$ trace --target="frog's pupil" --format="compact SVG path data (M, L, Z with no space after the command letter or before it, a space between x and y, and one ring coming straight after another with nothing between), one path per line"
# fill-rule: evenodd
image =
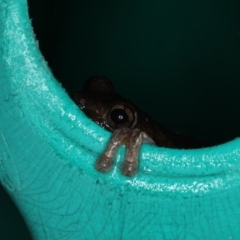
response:
M127 122L128 120L128 116L125 110L121 109L114 109L111 113L111 117L112 121L116 124L122 124Z

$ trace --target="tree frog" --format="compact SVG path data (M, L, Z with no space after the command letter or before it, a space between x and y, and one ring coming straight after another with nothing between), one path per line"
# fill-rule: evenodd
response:
M107 147L103 153L95 163L95 168L102 172L109 172L113 164L113 160L117 150L120 146L122 144L126 145L126 154L125 159L121 168L122 173L127 176L131 176L135 175L138 169L138 162L139 154L142 143L148 143L163 147L185 149L201 148L209 145L209 144L201 140L196 139L193 137L181 135L166 128L153 119L128 100L123 97L116 92L111 81L107 77L101 76L95 76L86 80L82 91L78 91L71 96L75 102L84 113L91 119L102 127L113 133Z

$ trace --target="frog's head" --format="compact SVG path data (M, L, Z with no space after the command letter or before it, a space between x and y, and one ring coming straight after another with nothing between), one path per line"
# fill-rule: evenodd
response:
M116 93L111 82L108 78L101 76L96 76L88 79L85 83L82 91L74 93L72 97L75 102L86 115L98 124L103 127L110 131L113 131L121 127L125 127L134 128L137 122L137 114L136 107L123 97Z

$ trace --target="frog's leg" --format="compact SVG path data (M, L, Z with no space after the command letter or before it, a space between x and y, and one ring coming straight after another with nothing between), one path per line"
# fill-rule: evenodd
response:
M126 157L124 162L121 168L121 172L125 175L128 176L132 176L137 172L138 166L138 162L140 150L142 143L146 143L155 144L153 140L144 132L137 128L133 129L132 128L127 144Z
M128 128L121 128L114 131L105 151L104 152L95 163L95 168L99 171L103 172L107 172L111 169L114 157L116 153L116 152L125 139L129 136L132 130Z

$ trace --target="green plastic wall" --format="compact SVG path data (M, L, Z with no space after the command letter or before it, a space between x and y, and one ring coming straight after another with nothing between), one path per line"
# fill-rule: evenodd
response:
M148 113L170 128L186 133L211 139L217 142L223 142L236 137L240 135L238 99L240 51L240 26L239 3L235 1L203 1L195 3L191 1L122 1L118 3L111 1L44 1L33 1L29 1L30 11L35 31L39 40L40 47L54 74L69 93L79 89L87 77L94 75L107 75L113 82L119 92L131 100ZM222 195L222 199L227 198L235 198L226 190ZM1 219L3 223L7 217L15 219L14 215L10 214ZM206 203L212 206L211 198L206 197ZM180 214L176 219L179 224L182 220ZM22 232L22 227L18 233L19 239ZM212 216L212 222L217 218L223 224L216 216ZM216 239L222 239L220 233ZM10 226L7 235L9 240ZM28 235L22 235L25 240ZM173 200L168 199L164 204ZM171 239L178 239L175 235ZM198 233L200 228L195 227ZM188 221L192 221L190 215ZM202 219L210 216L202 216ZM234 229L238 226L230 226ZM181 238L183 233L179 232ZM16 239L14 234L12 239Z

